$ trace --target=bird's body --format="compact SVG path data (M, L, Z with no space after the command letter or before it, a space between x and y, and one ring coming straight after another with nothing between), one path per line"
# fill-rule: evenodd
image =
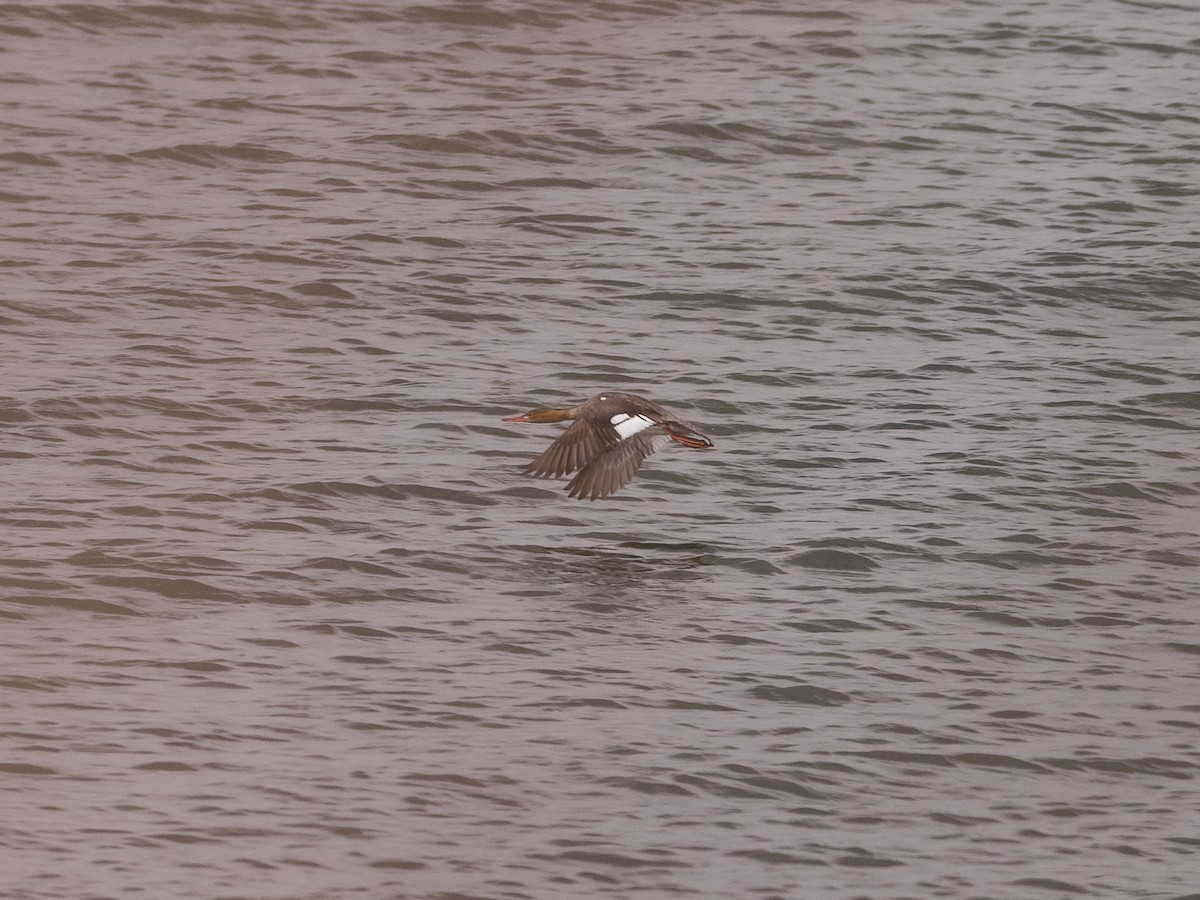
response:
M533 477L550 478L578 471L566 487L570 497L595 500L606 497L630 482L646 457L671 441L696 449L712 447L712 442L691 424L678 418L659 405L637 395L616 391L605 391L572 408L538 408L502 421L544 423L575 420L550 447L527 466L522 473Z

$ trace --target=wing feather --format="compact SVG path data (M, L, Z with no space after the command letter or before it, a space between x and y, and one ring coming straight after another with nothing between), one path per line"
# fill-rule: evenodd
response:
M611 446L599 455L591 459L566 486L569 497L594 500L607 497L631 481L646 458L671 440L662 433L652 435L640 432Z
M602 454L618 439L614 430L610 429L599 432L591 427L583 420L575 420L547 449L524 468L522 473L533 477L548 478L561 476L585 467L591 460Z

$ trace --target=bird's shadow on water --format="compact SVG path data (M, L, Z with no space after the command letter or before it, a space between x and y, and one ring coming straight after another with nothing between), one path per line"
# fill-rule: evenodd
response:
M526 545L510 548L524 559L523 566L540 574L537 585L511 592L515 596L544 597L555 596L573 607L595 612L618 612L643 609L664 600L678 597L682 592L681 583L704 579L714 548L706 543L666 543L635 541L625 541L606 548L557 547Z

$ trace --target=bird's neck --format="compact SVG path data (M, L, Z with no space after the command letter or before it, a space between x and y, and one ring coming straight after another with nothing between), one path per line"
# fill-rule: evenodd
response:
M576 408L539 408L528 413L528 421L535 423L555 423L564 421L575 418Z

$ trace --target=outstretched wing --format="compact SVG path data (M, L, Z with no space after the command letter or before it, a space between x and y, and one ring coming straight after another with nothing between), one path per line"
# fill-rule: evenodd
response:
M649 455L667 444L671 438L661 432L654 434L639 432L611 446L590 460L566 486L569 497L593 500L605 498L632 480L642 463Z
M600 430L589 427L587 422L578 418L541 454L523 469L523 474L533 477L547 478L560 476L580 469L621 440L613 429Z

